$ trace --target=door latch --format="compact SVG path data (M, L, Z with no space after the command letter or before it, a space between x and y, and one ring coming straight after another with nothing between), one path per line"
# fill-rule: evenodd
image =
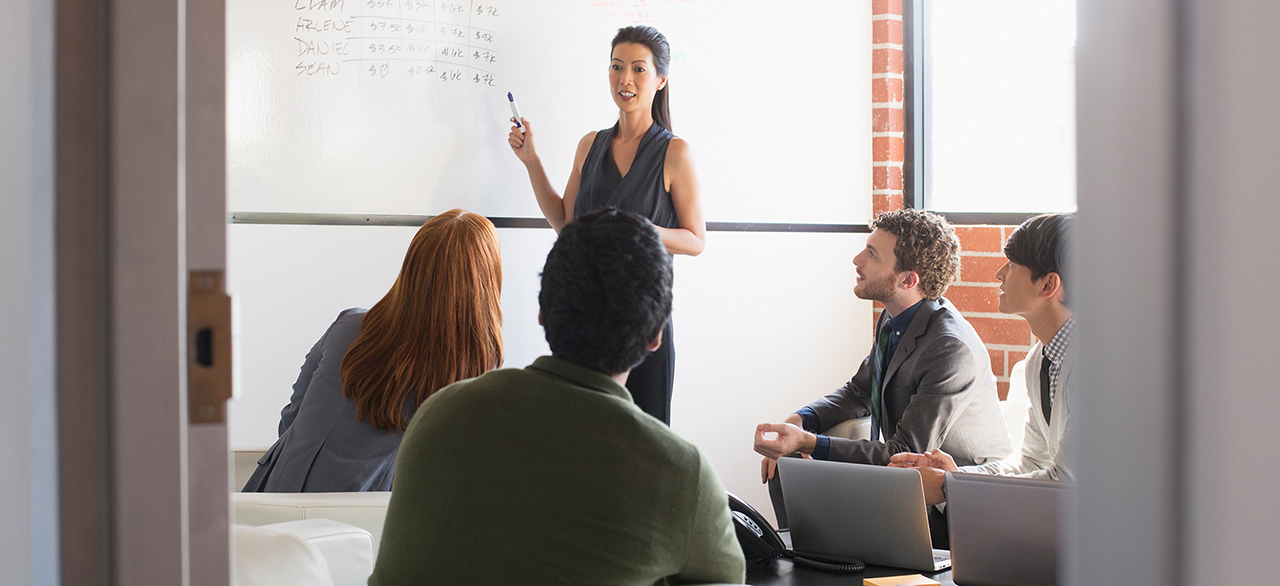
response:
M232 303L225 291L223 272L193 272L189 275L188 298L188 398L190 423L222 423L226 421L225 404L232 396Z

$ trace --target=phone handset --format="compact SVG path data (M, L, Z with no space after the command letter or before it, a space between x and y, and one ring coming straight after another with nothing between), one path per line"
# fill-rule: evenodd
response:
M821 557L810 554L799 554L786 548L780 536L754 508L732 493L727 494L738 540L748 563L754 563L777 558L788 558L798 565L834 572L853 572L862 571L866 566L859 560Z

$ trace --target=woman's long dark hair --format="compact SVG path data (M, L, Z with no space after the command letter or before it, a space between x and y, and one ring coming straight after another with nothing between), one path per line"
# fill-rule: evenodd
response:
M653 27L645 26L630 26L619 29L611 44L611 51L618 43L630 43L644 45L651 51L654 57L654 66L658 76L668 76L670 57L670 49L669 44L665 36ZM668 80L664 87L656 92L651 110L654 121L669 131L673 131L669 106L669 88L670 84Z

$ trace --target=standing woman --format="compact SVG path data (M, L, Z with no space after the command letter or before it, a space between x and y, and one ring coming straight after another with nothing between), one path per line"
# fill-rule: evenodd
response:
M243 489L247 492L346 492L391 490L395 457L404 431L418 406L438 389L463 379L475 377L502 364L502 348L500 296L502 281L499 244L494 225L483 215L452 209L427 221L411 242L398 277L389 292L368 311L356 308L343 311L307 355L288 405L282 409L278 440L265 454Z
M546 219L558 232L567 221L602 207L615 207L647 217L656 226L668 253L697 256L705 247L705 225L698 197L698 187L687 142L672 135L669 106L668 73L670 50L666 37L650 26L634 26L620 29L613 40L609 72L610 93L619 110L619 121L611 128L587 133L579 143L563 197L555 192L535 151L533 130L523 117L520 122L525 132L513 126L508 140L513 151L527 169L536 199ZM674 347L671 322L663 330L661 346L630 372L626 385L639 408L669 425L674 371Z

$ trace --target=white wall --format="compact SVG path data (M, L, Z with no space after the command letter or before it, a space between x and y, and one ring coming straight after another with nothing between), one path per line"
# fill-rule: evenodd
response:
M871 305L852 296L854 276L851 258L865 244L865 234L710 233L706 252L698 257L676 257L674 324L677 353L677 375L673 403L673 428L706 450L728 488L767 512L772 509L758 476L760 458L750 449L754 426L761 421L775 421L848 380L870 347ZM416 228L353 226L284 226L230 225L228 289L238 297L240 311L239 340L241 393L230 408L232 446L237 449L263 449L275 441L279 409L286 404L304 356L342 308L371 306L389 289ZM505 367L521 367L548 352L537 317L538 274L556 234L548 229L502 229Z
M4 3L6 17L14 24L0 39L0 148L0 404L0 471L0 545L0 574L7 585L53 585L59 582L57 452L55 385L53 108L54 16L51 3L25 0Z
M750 449L756 423L778 420L848 381L871 348L872 304L853 296L855 276L851 259L865 244L865 234L711 233L705 253L695 258L677 257L674 319L677 371L673 402L673 429L700 446L709 455L727 489L748 501L772 520L772 507L759 475L761 457Z

